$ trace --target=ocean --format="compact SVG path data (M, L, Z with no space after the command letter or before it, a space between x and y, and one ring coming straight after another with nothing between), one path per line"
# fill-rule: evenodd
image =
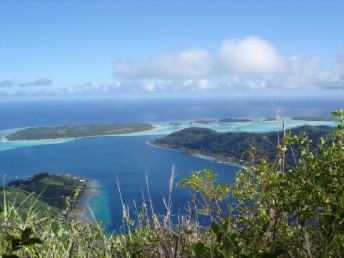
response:
M150 122L157 128L152 131L130 135L82 138L65 141L27 141L11 143L2 141L0 145L0 174L7 182L16 178L24 178L39 172L62 173L76 174L97 181L100 193L92 200L91 207L96 219L102 222L107 231L117 230L121 224L122 208L115 179L118 178L124 203L134 212L134 201L139 205L142 201L142 191L147 199L146 176L149 182L149 189L155 210L163 215L166 211L162 199L168 195L168 182L173 165L176 169L176 181L191 175L192 171L197 171L205 168L213 170L218 174L221 182L233 182L238 167L221 164L175 151L155 147L147 144L148 140L191 126L204 126L224 132L229 131L269 131L278 130L281 125L271 122L263 122L265 117L274 117L277 109L288 127L293 127L307 122L291 120L291 116L330 116L331 111L342 108L344 103L340 98L317 99L303 98L290 99L252 98L224 98L210 99L200 98L188 99L181 99L121 99L30 101L23 102L9 101L0 103L0 137L3 137L15 129L36 126L83 124L141 122ZM172 194L174 215L185 212L184 207L191 198L187 191L175 187ZM207 125L194 123L197 119L220 119L222 118L250 118L253 122L229 124L215 122ZM323 124L334 126L335 122L313 122L314 125ZM169 123L179 121L178 125Z

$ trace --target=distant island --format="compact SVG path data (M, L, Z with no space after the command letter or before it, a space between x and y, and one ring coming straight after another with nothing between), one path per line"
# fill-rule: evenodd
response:
M271 122L276 121L276 118L274 117L270 117L266 118L262 121L266 121Z
M224 119L220 119L219 122L230 123L245 122L249 122L253 121L249 119L244 119L230 118L226 118Z
M290 119L295 120L310 121L335 121L335 119L334 118L324 117L312 117L301 116L297 117L293 117Z
M216 122L216 120L196 120L194 121L193 122L193 123L204 124L210 124Z
M150 130L154 128L151 124L145 123L129 123L125 124L108 124L86 125L64 126L53 126L37 127L29 128L17 131L5 137L9 141L32 140L62 139L75 138L83 137L98 136L102 136L124 134L139 132Z
M334 121L337 119L326 117L314 117L302 116L299 116L295 117L291 117L292 120L305 121L309 121L316 122L316 121L323 122L327 122ZM263 120L264 121L276 121L276 118L274 117L268 117Z
M177 126L179 126L183 124L179 122L178 122L170 122L170 125Z
M212 158L217 162L244 165L249 164L249 159L248 155L242 155L250 149L250 146L254 146L260 154L272 160L276 157L276 146L279 138L282 138L283 132L256 133L238 132L221 133L207 128L202 128L194 127L181 130L161 138L152 140L150 142L151 144L181 151L188 154L197 155L201 154ZM309 126L307 125L291 129L291 134L298 134L304 131L311 140L315 147L321 137L330 138L333 128L325 126ZM292 157L288 157L289 162L293 162Z

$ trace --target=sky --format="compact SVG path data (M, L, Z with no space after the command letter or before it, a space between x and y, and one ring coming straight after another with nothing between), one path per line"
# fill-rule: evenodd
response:
M92 97L112 97L227 96L263 96L267 95L294 96L308 95L327 96L344 96L344 0L257 1L239 0L230 1L182 0L169 1L163 0L118 1L112 0L0 0L0 99Z

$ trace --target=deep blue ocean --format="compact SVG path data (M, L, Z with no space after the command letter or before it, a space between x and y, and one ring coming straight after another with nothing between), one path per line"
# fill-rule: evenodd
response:
M141 192L147 193L145 179L147 174L149 182L149 188L156 211L164 214L163 196L167 197L168 189L168 183L172 165L176 167L177 181L190 175L192 171L196 171L206 168L214 170L219 176L221 181L232 182L235 176L236 167L220 164L174 151L147 145L148 140L162 135L140 135L136 136L123 136L82 138L56 144L29 146L24 146L9 150L0 151L0 176L6 175L5 180L9 181L17 177L23 178L39 172L64 173L76 174L89 179L98 180L101 195L95 197L91 207L97 219L102 221L108 232L121 226L122 209L116 184L116 176L120 183L123 200L128 206L133 207L133 199L139 204L142 200ZM9 101L0 103L0 130L34 126L105 123L118 122L148 122L171 121L205 119L270 117L275 115L276 107L286 116L330 116L330 112L337 109L343 108L344 101L340 98L315 99L305 98L290 99L254 98L229 98L207 99L203 98L185 99L136 99L74 100L30 101L23 102ZM175 214L183 213L190 194L185 190L174 188L172 196Z
M343 107L343 97L310 98L312 97L284 98L255 98L251 97L247 98L232 98L196 98L192 99L188 98L154 99L116 99L94 100L66 100L14 101L0 102L0 130L21 127L45 125L58 125L77 124L122 122L148 122L182 120L225 118L230 117L248 117L246 118L273 116L275 115L275 109L280 109L283 116L330 116L330 112Z

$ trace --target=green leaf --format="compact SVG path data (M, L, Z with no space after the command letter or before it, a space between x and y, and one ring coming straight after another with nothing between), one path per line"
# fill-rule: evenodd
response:
M11 255L2 255L3 258L18 258L20 257L14 254L9 254Z
M29 239L32 233L32 229L30 228L26 228L23 232L22 230L21 239L23 241L25 241Z
M24 245L30 245L39 244L43 244L43 241L41 239L37 238L33 237L35 238L31 238L21 244Z
M214 233L216 234L220 233L220 226L217 224L219 223L213 222L211 223L211 227Z
M15 249L19 247L20 245L21 247L22 241L19 239L14 239L11 241L12 247L12 249Z
M264 258L275 258L279 257L284 254L285 254L285 251L281 249L278 249L272 252L265 252L259 257Z
M192 244L192 248L194 251L197 257L209 257L210 254L209 249L205 244L201 242L197 242L197 243Z

